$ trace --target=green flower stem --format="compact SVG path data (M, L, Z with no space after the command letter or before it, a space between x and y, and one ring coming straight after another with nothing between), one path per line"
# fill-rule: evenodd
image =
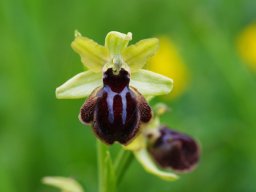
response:
M107 191L108 187L106 185L106 177L105 177L107 169L106 169L105 165L105 161L107 153L109 153L108 151L108 147L103 143L99 140L97 140L97 144L98 160L98 176L99 188L99 192L109 192Z
M120 184L124 175L131 163L134 158L134 157L133 153L127 150L125 150L121 149L118 155L114 164L115 173L116 177L116 181L117 185Z

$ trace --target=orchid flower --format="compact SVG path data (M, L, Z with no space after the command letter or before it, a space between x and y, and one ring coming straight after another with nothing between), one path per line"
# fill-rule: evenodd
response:
M151 109L145 98L168 93L171 91L173 83L171 79L162 75L146 70L142 69L149 57L153 56L157 50L158 46L158 39L153 38L142 40L135 44L128 46L128 42L133 38L131 33L125 34L117 32L112 32L108 33L105 39L105 46L100 45L88 38L81 36L81 33L75 32L75 39L70 46L81 56L81 61L89 70L79 73L56 89L56 97L62 99L78 98L89 97L81 108L79 117L80 121L85 124L91 124L97 137L107 144L112 144L116 142L127 145L136 137L140 130L142 124L148 123L152 116Z

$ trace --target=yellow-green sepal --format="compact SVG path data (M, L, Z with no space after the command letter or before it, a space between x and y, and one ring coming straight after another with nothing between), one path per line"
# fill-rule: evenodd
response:
M132 34L133 33L129 32L126 34L115 31L112 31L108 33L105 39L105 46L109 51L110 55L120 55L122 51L126 48L130 40L132 40Z
M72 41L71 46L75 52L76 52L80 55L82 63L90 70L94 72L101 72L104 65L107 62L109 55L108 49L105 47L86 37L83 37L80 33L76 31L75 34L75 38L73 42Z
M125 150L136 151L146 147L146 140L143 134L144 133L139 133L139 135L137 135L135 139L127 145L123 146L123 147Z
M102 74L100 73L94 73L94 72L90 70L88 71L82 72L76 75L67 81L56 89L56 97L59 99L74 99L83 98L89 96L96 87L102 86Z
M157 176L162 179L168 181L174 181L178 179L178 176L176 174L169 172L164 171L158 168L151 158L146 149L144 147L143 149L136 151L134 151L134 154L138 161L139 161L146 171Z
M173 86L173 80L165 76L146 70L142 69L141 69L134 73L132 75L130 85L136 88L144 97L147 96L152 96L163 95L167 94L172 90Z
M57 176L53 177L44 177L42 180L42 181L44 184L52 186L60 189L61 191L62 192L84 192L84 191L80 184L75 180L71 178L62 177L58 177Z
M131 72L135 72L144 67L148 59L154 55L158 49L159 45L159 40L156 38L148 38L150 39L145 39L140 41L133 45L131 45L124 50L122 54L125 62L128 64L131 70Z

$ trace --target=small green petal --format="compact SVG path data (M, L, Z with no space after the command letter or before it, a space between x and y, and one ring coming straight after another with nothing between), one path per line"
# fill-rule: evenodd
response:
M172 90L173 86L173 80L165 76L146 70L141 69L137 72L132 74L131 79L131 86L135 87L143 96L150 96L163 95L167 94Z
M146 64L147 60L155 54L159 46L159 40L156 38L152 38L148 39L145 39L140 41L135 44L130 46L126 49L124 51L122 54L125 61L129 66L130 67L132 72L135 72L140 69Z
M105 39L105 47L108 48L109 51L111 55L116 55L121 54L121 53L127 46L129 42L132 38L132 33L130 33L130 32L126 34L114 31L112 31L108 33Z
M80 184L76 181L74 179L62 177L44 177L42 181L45 184L59 188L62 192L83 192L83 190Z
M102 86L102 74L100 73L95 73L89 70L78 74L73 77L67 81L62 85L56 89L56 97L59 99L68 99L83 98L89 96L94 89L100 86Z
M86 37L81 36L80 33L76 32L74 41L71 44L71 46L75 52L76 52L81 56L81 60L84 65L89 69L95 72L101 72L102 68L107 61L108 57L108 51L105 47L98 44L94 41Z
M158 168L152 160L149 155L146 149L141 149L143 150L135 151L134 152L134 153L137 159L142 165L146 171L159 177L164 180L171 181L173 181L179 178L178 177L176 174L168 172L163 171Z

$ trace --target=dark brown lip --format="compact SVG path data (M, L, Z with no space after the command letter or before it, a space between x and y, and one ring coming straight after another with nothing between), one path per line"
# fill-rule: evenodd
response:
M103 141L108 144L112 144L116 141L120 143L125 145L129 143L135 137L139 130L141 123L148 122L151 118L152 112L150 107L144 98L136 89L129 87L130 77L129 73L123 69L120 70L119 74L115 75L114 76L113 71L110 67L103 75L103 87L93 92L82 107L80 113L80 120L84 123L91 123L94 131L97 136Z

